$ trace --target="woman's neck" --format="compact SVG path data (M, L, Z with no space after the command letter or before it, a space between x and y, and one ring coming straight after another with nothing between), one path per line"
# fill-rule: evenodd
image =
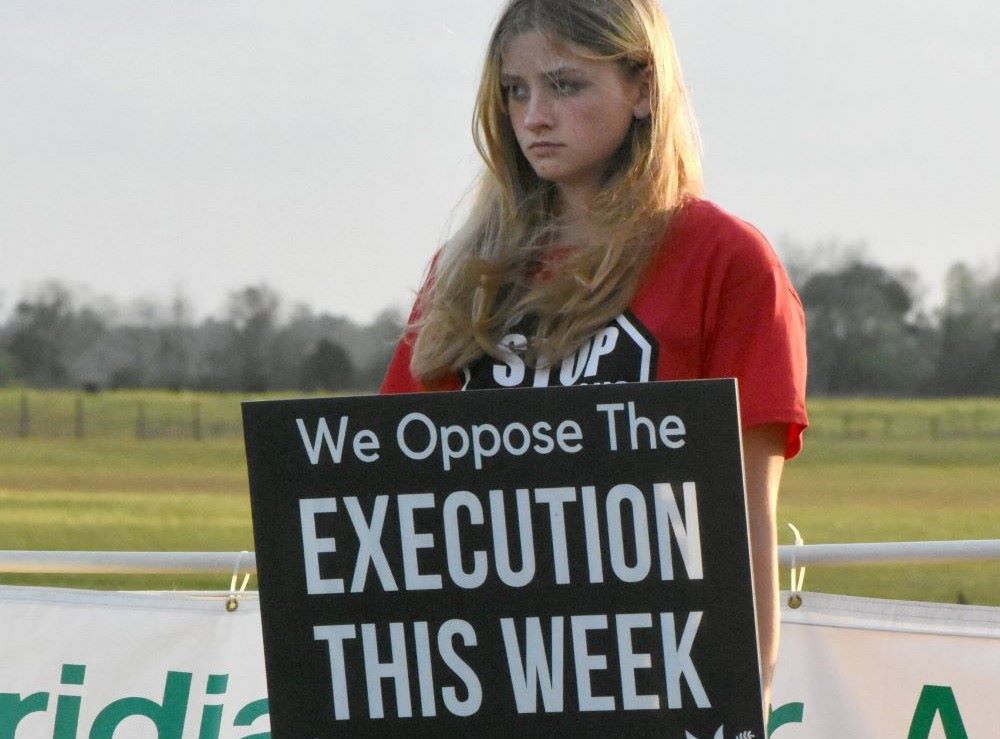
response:
M560 241L566 245L575 246L589 246L594 242L597 232L593 211L591 206L596 192L589 190L585 191L575 190L561 190L559 196L558 212L561 226L560 233Z

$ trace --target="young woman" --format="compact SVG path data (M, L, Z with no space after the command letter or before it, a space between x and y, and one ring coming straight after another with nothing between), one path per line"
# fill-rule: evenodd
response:
M669 29L657 0L512 0L502 14L489 45L474 114L475 141L486 165L469 219L436 257L383 383L382 392L562 385L598 382L738 377L752 553L766 696L777 652L778 627L776 533L777 492L784 459L796 455L805 425L805 341L802 307L775 254L758 231L700 197L702 183L696 130Z

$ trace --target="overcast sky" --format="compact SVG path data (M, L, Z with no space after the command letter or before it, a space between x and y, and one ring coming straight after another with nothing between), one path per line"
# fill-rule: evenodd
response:
M118 0L7 0L0 13L0 314L45 279L54 278L123 300L139 294L165 301L180 289L202 314L220 312L229 291L265 281L287 300L364 321L388 306L407 308L428 259L453 226L479 165L468 130L483 48L501 0L387 0L379 3L324 0L177 0L167 3ZM913 266L935 291L948 265L957 260L996 267L1000 258L1000 6L995 0L772 2L666 0L668 13L702 130L708 197L760 227L775 244L867 241L869 257L890 267Z

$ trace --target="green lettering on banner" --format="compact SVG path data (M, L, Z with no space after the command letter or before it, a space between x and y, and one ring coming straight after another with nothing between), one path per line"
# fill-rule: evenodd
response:
M772 708L769 713L767 727L767 736L771 737L776 729L786 724L795 723L802 723L804 714L804 704L800 702L783 704L776 709Z
M71 695L58 695L53 739L76 739L78 728L81 700L81 696ZM86 672L86 665L70 664L62 664L61 682L62 686L83 686Z
M221 727L223 705L206 705L203 710L198 739L218 739ZM221 695L225 694L228 684L228 674L213 674L208 677L206 688L206 696Z
M182 739L184 725L192 677L191 673L169 671L167 677L162 704L146 698L134 697L122 698L111 703L100 712L94 722L89 735L89 739L112 739L116 729L123 720L133 716L141 716L150 719L156 726L158 739Z
M127 696L110 703L98 712L87 736L91 739L113 739L124 722L133 727L129 719L145 719L147 730L154 729L157 739L182 739L185 735L186 716L191 699L192 673L171 671L167 673L161 702L138 696ZM56 697L52 739L82 739L81 731L86 733L86 726L80 726L82 696L78 694L85 681L87 666L79 664L63 664L60 683L63 689ZM33 714L45 714L50 708L52 693L38 692L27 694L9 692L0 694L0 739L26 739L24 734L29 724L42 718L24 720ZM227 691L229 680L228 674L209 674L205 686L205 703L201 709L201 719L198 725L198 739L220 739L224 707L221 702ZM237 712L233 722L233 727L248 727L269 714L268 700L264 698L249 702ZM240 739L272 739L269 730L245 735Z
M234 720L234 726L248 727L261 717L269 714L269 706L268 699L264 698L252 702L243 707L237 714ZM246 736L241 739L271 739L271 732L261 732Z
M935 717L939 714L946 739L969 739L952 688L947 686L924 685L913 716L907 739L928 739Z
M48 705L49 693L39 692L30 695L22 699L20 694L10 693L0 693L0 739L14 739L16 730L22 719L31 713L44 712Z

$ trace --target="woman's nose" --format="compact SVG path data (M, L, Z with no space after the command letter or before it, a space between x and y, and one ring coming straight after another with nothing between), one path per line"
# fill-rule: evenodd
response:
M533 131L546 128L551 128L552 124L552 115L551 102L544 97L546 96L539 94L532 94L526 106L524 113L524 124L527 129Z

